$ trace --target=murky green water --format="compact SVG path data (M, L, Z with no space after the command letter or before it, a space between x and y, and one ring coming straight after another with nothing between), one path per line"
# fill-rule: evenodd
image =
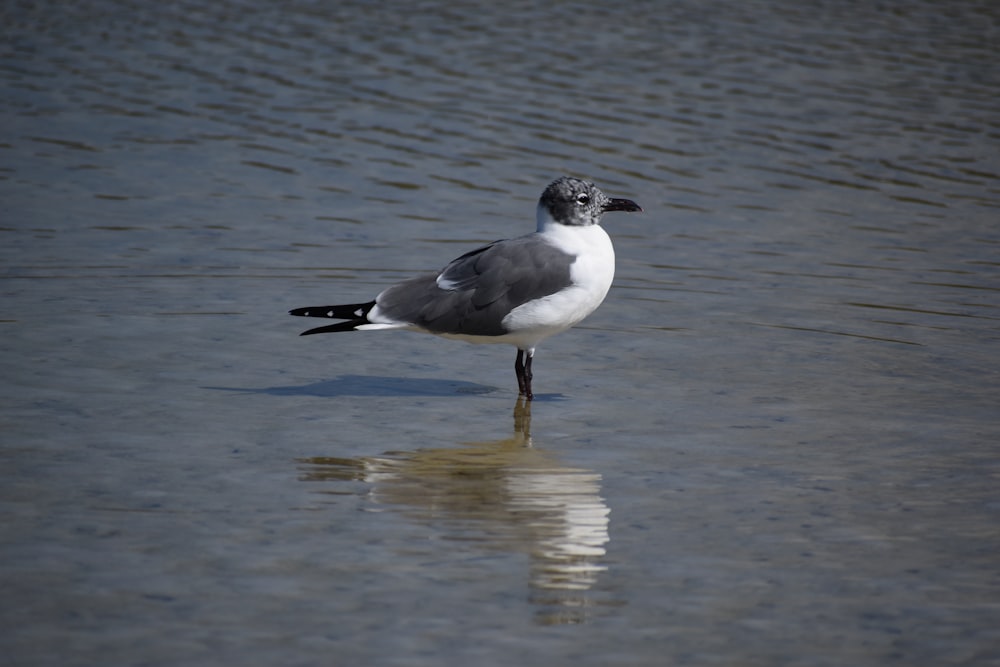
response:
M2 388L0 392L0 547L3 559L0 650L11 665L557 665L1000 664L1000 146L997 11L991 3L580 3L574 4L136 3L103 1L4 6L0 57L0 257ZM535 403L517 404L511 348L473 346L405 333L297 338L303 322L284 315L293 306L367 298L395 280L442 265L474 244L531 231L537 194L561 173L591 178L610 194L638 200L646 214L606 218L619 260L609 300L582 326L542 344L535 361Z

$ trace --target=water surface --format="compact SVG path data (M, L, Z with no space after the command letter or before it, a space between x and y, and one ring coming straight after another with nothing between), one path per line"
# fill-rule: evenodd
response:
M759 665L1000 664L1000 356L1000 95L997 9L987 2L793 3L421 3L137 3L98 0L3 7L0 110L2 430L2 651L10 664ZM531 231L535 201L546 184L563 173L592 179L608 193L641 202L645 214L606 216L619 260L608 302L583 325L540 346L535 363L537 400L528 407L516 399L512 350L398 333L297 338L304 322L284 315L290 307L367 298L394 281L442 265L476 244Z

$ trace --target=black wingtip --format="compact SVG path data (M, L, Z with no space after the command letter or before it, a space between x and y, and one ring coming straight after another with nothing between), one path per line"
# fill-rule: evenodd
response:
M310 329L299 334L300 336L315 335L313 334L343 332L356 330L356 327L366 323L365 320L353 320L351 321L341 322L334 324Z
M364 318L367 314L375 305L375 300L365 303L314 306L295 308L288 311L289 315L330 319L335 319L356 320L360 318Z

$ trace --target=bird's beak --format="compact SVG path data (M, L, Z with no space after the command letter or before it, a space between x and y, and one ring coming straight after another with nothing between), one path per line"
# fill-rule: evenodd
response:
M631 200L619 198L610 198L603 208L603 212L615 211L636 212L642 212L643 210L638 204Z

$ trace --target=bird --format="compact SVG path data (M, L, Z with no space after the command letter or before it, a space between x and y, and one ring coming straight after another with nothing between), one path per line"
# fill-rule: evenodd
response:
M612 241L600 224L604 212L643 212L641 206L629 199L608 197L590 181L563 175L547 185L536 206L536 231L521 236L495 241L459 256L438 272L419 275L384 289L373 300L359 303L303 307L290 310L290 315L343 320L338 323L306 330L299 335L354 331L411 330L474 343L498 343L516 346L515 372L520 395L530 402L534 397L532 364L537 346L544 340L579 323L602 303L612 283L616 261Z

